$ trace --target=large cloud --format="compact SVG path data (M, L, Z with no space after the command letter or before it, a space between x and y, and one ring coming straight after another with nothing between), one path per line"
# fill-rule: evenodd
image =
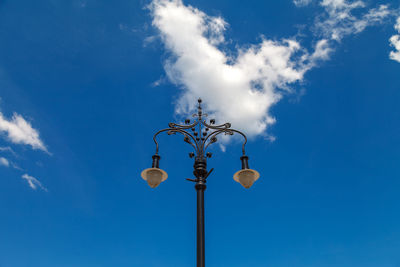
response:
M2 133L6 135L7 139L13 143L17 144L21 144L30 145L34 149L39 149L47 152L46 147L42 141L39 136L39 132L31 126L31 124L24 119L21 115L14 113L10 121L6 119L0 111L0 134Z
M316 65L318 61L328 59L335 43L346 35L361 32L368 26L379 22L390 13L385 5L375 9L371 9L359 18L352 15L352 9L364 7L364 3L360 1L349 3L344 0L324 0L320 4L325 10L324 16L318 16L315 28L318 36L313 52L307 52L295 38L289 38L279 41L263 38L261 43L237 50L236 56L232 56L223 48L224 42L224 31L227 24L221 17L212 17L193 7L184 5L181 0L154 0L150 6L153 17L153 24L159 31L166 48L171 55L165 63L165 70L169 79L183 89L176 109L178 113L185 113L194 108L194 101L198 96L204 99L208 109L221 121L228 121L251 136L264 134L268 126L274 123L275 119L270 112L271 107L281 99L285 92L289 91L292 84L303 80L305 73ZM305 5L312 1L294 1L299 5Z
M193 107L194 101L197 97L203 97L207 106L218 119L231 122L235 127L246 130L247 134L254 135L263 133L268 125L274 123L275 119L269 113L270 107L282 98L282 92L276 88L287 89L288 84L301 80L308 65L305 53L297 41L289 39L281 41L273 41L265 39L259 44L240 50L235 58L228 57L226 53L217 47L224 42L223 32L226 26L226 22L222 18L209 16L195 8L183 5L180 0L166 1L168 0L154 1L151 7L154 16L153 25L159 29L167 49L172 53L172 57L165 63L165 69L170 80L185 87L177 108L177 112L184 112Z

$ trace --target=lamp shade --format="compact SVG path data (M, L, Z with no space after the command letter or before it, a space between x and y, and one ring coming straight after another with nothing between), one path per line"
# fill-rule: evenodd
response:
M168 176L166 172L164 170L157 168L149 168L142 171L141 176L148 184L151 188L155 188L162 182L166 180Z
M250 188L253 184L260 176L260 175L257 171L250 169L243 169L236 172L233 177L236 182L240 183L243 187L248 188Z

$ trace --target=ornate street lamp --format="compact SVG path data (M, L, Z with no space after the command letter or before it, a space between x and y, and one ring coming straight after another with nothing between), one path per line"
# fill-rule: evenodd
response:
M217 141L218 134L233 135L236 133L242 136L244 139L242 146L242 151L243 155L240 157L242 165L242 169L236 172L233 177L235 181L239 183L246 188L250 188L253 184L260 176L258 172L249 168L248 158L245 153L245 146L247 142L247 138L244 133L230 128L232 124L228 123L220 125L215 125L215 119L210 119L208 124L205 118L208 114L203 114L201 105L202 101L200 98L198 101L198 110L197 114L193 114L194 120L192 123L190 119L185 119L185 125L173 123L169 123L169 128L164 129L159 131L154 135L153 139L156 145L156 153L152 157L152 167L142 171L141 176L148 183L150 187L154 188L167 179L168 175L165 171L159 168L160 155L158 155L159 149L159 145L156 139L159 134L165 132L169 135L179 133L184 136L184 141L190 144L193 148L194 152L189 153L189 157L194 159L194 169L193 173L196 178L188 180L196 183L195 188L197 192L197 267L205 267L205 252L204 229L204 192L206 188L206 179L214 169L207 171L207 158L211 158L212 154L206 151L209 146Z

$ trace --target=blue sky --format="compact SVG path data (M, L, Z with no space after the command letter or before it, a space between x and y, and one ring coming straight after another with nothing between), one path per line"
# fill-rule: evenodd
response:
M206 193L206 266L393 267L400 266L400 164L400 78L400 39L399 3L395 1L231 1L147 1L45 0L41 1L0 1L0 267L61 266L195 266L195 189L185 178L192 178L192 161L187 155L191 148L178 137L160 136L161 167L169 173L169 179L153 190L140 177L141 170L150 167L154 148L152 134L172 121L182 121L191 111L198 97L203 97L206 109L220 122L228 121L251 136L247 148L251 166L262 175L249 191L233 181L232 176L240 167L240 142L235 139L213 147L209 167L216 169L209 178Z

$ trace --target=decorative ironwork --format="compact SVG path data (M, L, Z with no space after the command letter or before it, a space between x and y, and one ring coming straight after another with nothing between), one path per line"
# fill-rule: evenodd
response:
M212 144L218 142L217 136L221 134L229 135L240 134L244 139L242 146L242 152L245 156L245 146L247 142L247 138L244 133L231 128L231 123L226 123L219 125L215 125L215 119L210 119L208 124L206 118L208 115L203 113L202 106L201 107L202 100L198 99L197 113L193 114L194 121L192 123L190 119L186 119L184 125L170 122L168 125L170 127L159 131L154 135L153 139L156 145L156 155L158 155L159 149L159 145L157 141L157 137L160 133L167 132L168 135L179 133L184 136L184 141L189 144L194 148L194 152L189 153L189 157L191 158L195 157L195 163L202 162L206 163L206 158L212 155L210 152L206 152L207 148ZM201 176L205 176L204 172L200 172ZM195 173L197 178L196 171Z
M157 132L153 137L153 139L156 145L156 153L153 157L153 168L159 168L159 164L160 156L158 155L159 149L159 145L157 141L157 136L161 133L165 132L169 135L177 134L178 133L183 135L184 141L192 146L195 152L189 152L189 157L194 159L194 169L193 173L196 179L185 179L195 183L195 188L197 192L197 267L205 267L205 252L204 229L204 192L206 188L206 181L213 169L207 171L207 158L211 158L212 154L206 151L210 145L216 143L220 134L229 135L240 134L244 139L242 146L242 152L243 154L241 158L242 164L242 169L249 169L248 162L248 158L245 154L245 147L247 140L245 134L232 128L230 123L225 123L217 126L215 119L206 120L208 114L204 114L201 106L202 100L198 99L197 113L193 114L193 121L186 119L183 124L173 123L168 124L169 128L163 129Z

